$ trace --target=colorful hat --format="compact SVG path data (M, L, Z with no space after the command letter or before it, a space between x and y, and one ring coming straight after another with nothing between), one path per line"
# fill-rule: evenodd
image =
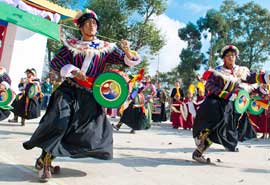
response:
M73 22L80 28L86 20L90 19L91 18L96 20L97 24L97 28L99 28L100 24L98 18L96 14L93 10L86 9L82 12L79 12L74 19L74 21Z
M236 56L239 56L239 51L237 47L233 45L229 45L225 46L223 49L222 47L221 54L221 58L224 58L226 54L230 51L236 53Z
M25 72L25 73L29 72L33 74L35 77L36 75L37 74L35 69L33 68L28 68Z

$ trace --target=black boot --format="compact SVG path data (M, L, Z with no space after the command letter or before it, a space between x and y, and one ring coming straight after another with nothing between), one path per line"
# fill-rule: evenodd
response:
M192 159L193 159L198 162L200 163L204 163L207 164L211 163L211 162L210 158L205 158L202 154L197 148L192 154Z
M25 118L22 118L21 122L21 126L25 126Z
M112 126L115 130L119 131L120 128L123 123L120 122L116 125L112 124Z
M18 121L18 115L14 115L14 118L13 119L9 119L8 122L13 123L17 123Z

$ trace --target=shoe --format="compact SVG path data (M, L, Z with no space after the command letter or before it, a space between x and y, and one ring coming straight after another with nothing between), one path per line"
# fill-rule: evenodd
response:
M228 148L225 148L226 151L233 152L239 152L239 149L237 147L232 149Z
M130 132L131 134L135 134L135 130L132 129Z
M25 119L23 118L22 117L21 126L25 126Z
M192 155L192 159L200 163L208 164L212 163L211 162L210 158L206 158L197 150L195 150Z
M50 164L50 168L51 174L60 174L60 166L52 166L52 164ZM40 170L44 167L43 161L39 158L36 160L35 167L35 169Z
M16 118L12 119L9 119L8 122L13 123L17 123L18 121L18 119L14 119Z
M120 127L119 127L116 125L112 124L112 126L115 130L119 131Z
M51 172L49 166L46 165L45 164L41 170L39 170L38 174L40 183L41 182L45 182L43 183L50 181L48 180L52 177Z

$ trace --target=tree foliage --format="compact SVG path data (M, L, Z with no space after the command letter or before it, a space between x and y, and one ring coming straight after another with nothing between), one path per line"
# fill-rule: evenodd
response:
M212 9L208 10L205 16L198 19L196 24L188 23L185 28L179 29L179 37L188 43L187 48L182 50L180 56L181 62L178 67L178 72L183 80L185 86L196 78L194 71L197 69L200 64L207 64L208 67L215 67L218 63L218 57L219 59L221 49L228 44L232 44L238 47L240 51L240 59L238 62L239 65L243 65L254 69L261 65L269 59L270 49L270 14L268 10L261 7L253 2L250 2L239 6L234 0L224 0L219 10ZM200 37L202 35L210 41L210 46L208 52L208 58L207 62L201 50L201 45L202 43Z

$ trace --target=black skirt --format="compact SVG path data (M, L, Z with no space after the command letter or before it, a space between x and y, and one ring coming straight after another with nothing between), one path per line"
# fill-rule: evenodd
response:
M10 111L9 110L5 110L0 108L0 121L1 121L9 117L10 113Z
M234 108L233 102L226 100L210 96L203 102L198 110L193 127L193 138L199 136L200 132L206 129L210 131L209 137L212 142L223 145L227 149L234 151L237 145L238 141L237 123L237 117Z
M257 137L256 131L255 130L249 121L247 113L245 113L241 116L242 115L236 115L239 117L238 126L238 140L242 142L247 140L252 139Z
M52 95L45 114L42 118L37 129L35 131L29 141L23 143L24 149L31 149L35 147L39 147L55 156L64 156L76 158L88 157L92 157L100 159L110 159L113 157L112 146L113 148L112 128L101 106L94 99L92 92L86 90L72 85L65 80Z
M121 117L120 122L124 123L125 124L134 130L142 130L146 129L147 121L145 114L142 110L141 108L135 108L133 107L134 103L133 102L129 104L128 108L125 109L122 116Z
M34 98L29 99L29 101L28 105L27 110L25 110L26 98L26 96L24 95L20 95L20 97L18 96L13 102L11 106L13 106L12 112L16 115L17 115L26 119L32 119L40 117L41 109L41 101L38 97L38 99L32 99Z
M152 120L155 122L167 121L166 111L165 107L165 103L161 103L161 113L159 114L152 114Z

